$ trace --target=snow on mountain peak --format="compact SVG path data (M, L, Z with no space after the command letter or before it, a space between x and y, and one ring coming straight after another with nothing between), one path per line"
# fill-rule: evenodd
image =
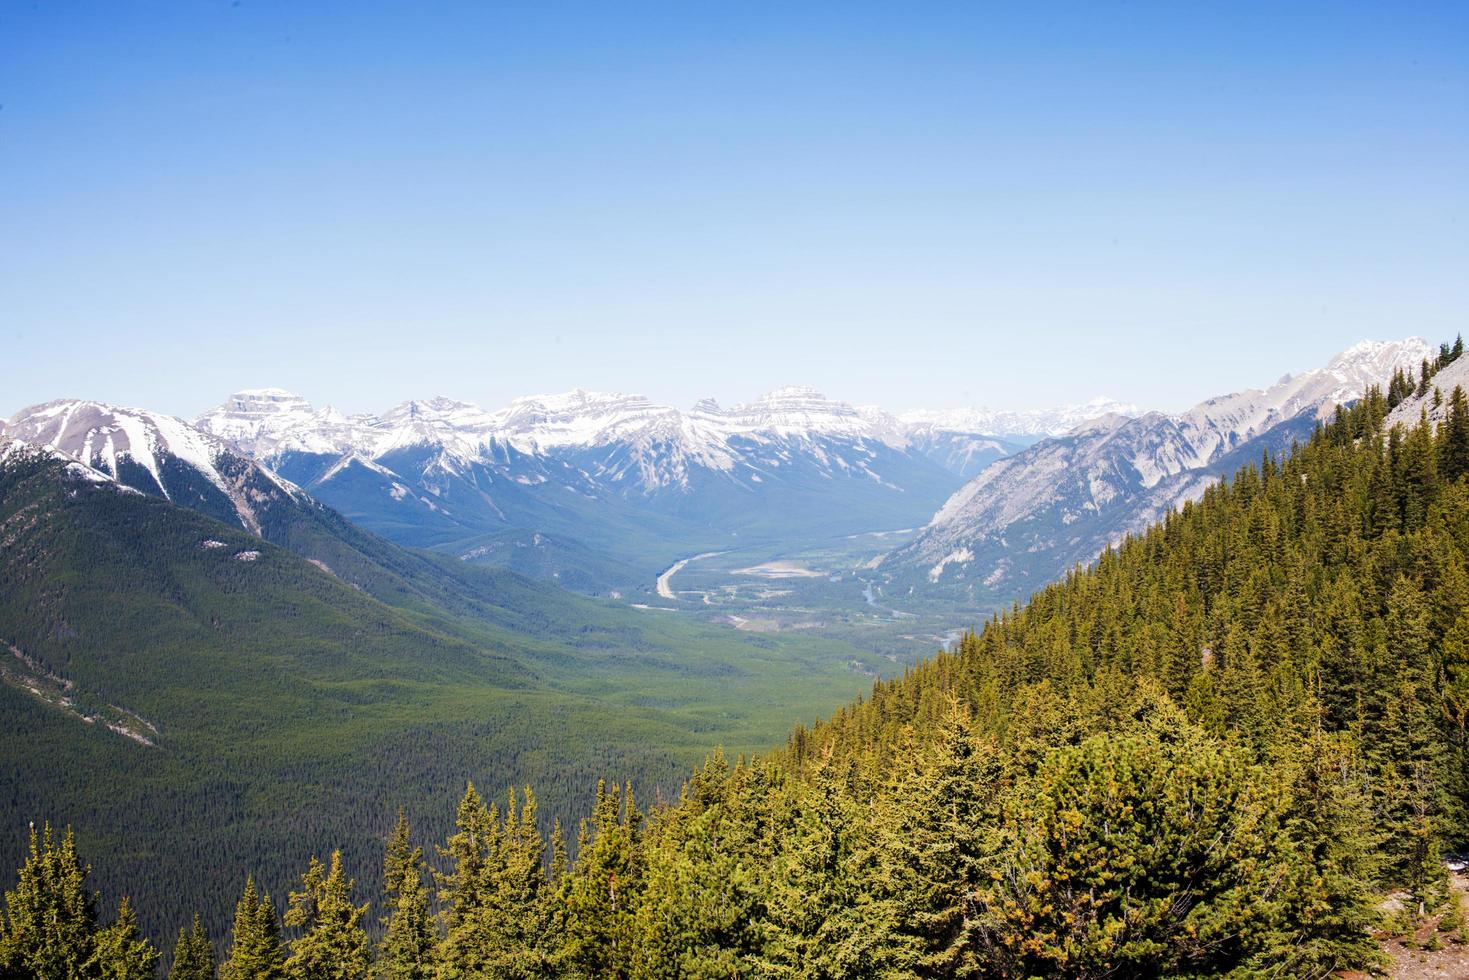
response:
M58 450L116 478L125 457L148 471L166 497L160 459L170 454L197 468L223 490L223 485L213 463L225 447L180 420L139 409L117 407L85 400L62 400L22 409L6 426L7 437L34 446Z
M268 470L231 453L223 441L175 417L144 410L81 400L61 400L23 409L3 427L7 439L63 454L125 485L157 493L170 500L180 491L193 500L201 489L187 474L190 469L227 499L245 528L260 533L252 502L242 483L255 470L275 490L295 496L300 491ZM138 470L148 474L144 480Z

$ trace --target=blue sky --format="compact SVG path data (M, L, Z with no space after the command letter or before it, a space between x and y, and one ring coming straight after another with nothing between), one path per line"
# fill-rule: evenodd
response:
M637 391L680 405L708 394L730 403L783 383L813 383L835 397L898 408L969 403L1022 407L1111 395L1169 409L1309 366L1363 337L1451 336L1469 323L1469 4L942 3L589 3L15 2L0 3L0 414L56 396L90 397L193 415L240 387L280 385L351 412L438 392L497 406L516 394L580 387Z

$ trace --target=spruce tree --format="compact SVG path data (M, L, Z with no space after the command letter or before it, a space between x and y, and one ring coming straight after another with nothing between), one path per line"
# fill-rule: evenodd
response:
M282 980L286 977L285 958L280 941L280 929L273 904L268 896L259 896L252 876L247 878L246 887L236 907L230 951L220 971L221 980Z
M599 780L592 818L583 822L578 837L578 857L563 886L564 917L560 946L554 958L560 968L578 971L586 977L611 978L629 976L634 952L633 943L635 917L642 881L639 829L642 821L629 788L608 787Z
M902 912L886 869L876 864L880 853L868 809L854 789L862 781L855 758L820 762L809 775L810 784L797 801L790 825L782 830L785 841L770 883L768 940L763 953L762 973L818 978L871 977L897 965L888 958L902 954L894 947Z
M1442 822L1446 800L1444 783L1445 747L1419 682L1405 677L1390 692L1381 718L1366 735L1367 752L1374 769L1374 809L1385 832L1384 853L1388 860L1388 881L1406 886L1419 902L1418 915L1426 914L1443 894L1445 871L1442 859Z
M644 886L636 915L633 974L638 980L746 976L753 974L761 942L760 923L764 914L765 873L771 848L756 814L764 811L768 801L761 775L739 766L732 772L721 750L716 750L683 788L678 805L656 811L643 842Z
M387 843L384 872L384 907L388 912L385 922L386 929L378 951L378 974L385 980L425 980L432 975L436 932L429 907L429 896L424 880L423 851L411 844L409 823L401 809L397 824Z
M444 936L438 951L440 975L446 978L468 977L484 973L489 952L479 933L482 913L489 903L493 876L492 857L498 853L498 815L486 806L471 782L458 804L455 832L439 851L449 864L448 872L437 873L439 902L444 920Z
M1372 885L1382 864L1378 853L1382 837L1375 826L1360 761L1348 736L1316 730L1305 739L1288 772L1292 802L1284 827L1291 846L1283 889L1286 897L1272 949L1290 951L1278 966L1289 975L1326 976L1350 968L1379 962L1380 954L1372 932L1378 924Z
M96 953L96 919L94 899L85 886L89 869L82 865L76 850L74 837L69 827L58 842L48 823L39 835L31 825L27 858L19 870L16 887L5 895L4 935L0 940L0 968L7 974L47 980L69 980L87 975Z
M136 916L128 900L124 898L120 904L115 921L97 934L92 966L87 975L102 980L153 980L160 955L139 931Z
M928 746L915 746L914 765L897 769L873 810L882 851L879 861L891 868L898 915L893 943L901 969L925 976L970 976L981 970L983 962L978 930L979 910L975 896L997 867L1002 781L1001 754L993 741L978 734L968 711L951 701Z
M181 928L175 948L173 961L168 976L168 980L214 980L216 967L213 947L202 925L200 916L196 914L189 930Z
M1460 386L1455 386L1449 398L1448 409L1440 450L1440 467L1445 480L1456 480L1469 473L1469 400Z
M544 865L545 844L537 825L538 816L534 794L527 787L519 799L513 789L509 794L502 825L495 838L497 851L492 860L493 874L488 882L488 902L480 909L478 932L489 951L488 966L491 974L503 976L533 976L542 972L552 951L545 946L547 938L541 894L546 884Z
M332 853L329 869L314 857L302 878L302 889L290 894L288 909L283 919L285 925L302 931L291 943L291 954L285 965L288 976L300 980L365 980L370 974L369 940L361 923L369 905L354 905L351 898L352 882L343 870L340 850Z

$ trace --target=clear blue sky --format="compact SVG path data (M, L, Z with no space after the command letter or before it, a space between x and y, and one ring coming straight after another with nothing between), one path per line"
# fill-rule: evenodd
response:
M1168 409L1309 366L1363 337L1450 336L1469 322L1469 3L706 3L280 2L6 0L0 4L0 414L55 396L91 397L193 415L238 387L280 385L354 411L439 392L495 406L517 394L578 386L635 391L682 405L706 394L734 402L781 383L814 383L834 396L898 408L945 404L1042 405L1105 393Z

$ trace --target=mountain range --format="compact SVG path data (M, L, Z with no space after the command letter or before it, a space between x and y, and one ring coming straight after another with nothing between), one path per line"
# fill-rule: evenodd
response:
M256 534L314 541L313 561L344 563L338 537L319 528L337 518L401 545L433 548L464 560L498 565L587 594L648 595L659 572L692 555L776 545L792 552L845 536L921 527L890 553L862 558L862 575L891 600L915 597L978 611L1005 605L1185 502L1247 458L1287 450L1333 407L1433 354L1425 340L1360 342L1318 367L1267 386L1212 398L1183 413L1148 412L1104 398L1045 411L927 410L898 414L826 398L812 388L790 387L728 409L707 398L685 411L640 396L583 391L526 397L494 411L443 397L405 402L381 414L347 415L277 388L240 391L192 423L158 413L73 400L25 408L0 429L0 440L50 447L134 489L177 502Z
M748 404L725 408L706 398L687 411L654 404L644 397L582 391L522 398L495 412L446 398L407 402L381 415L346 416L275 388L240 392L196 421L200 429L265 464L362 525L402 543L443 548L466 558L496 561L591 592L646 588L654 573L685 554L757 542L807 540L921 523L963 480L1042 434L1109 411L1136 410L1105 398L1045 412L1009 413L970 409L899 416L826 398L811 388L784 388Z

